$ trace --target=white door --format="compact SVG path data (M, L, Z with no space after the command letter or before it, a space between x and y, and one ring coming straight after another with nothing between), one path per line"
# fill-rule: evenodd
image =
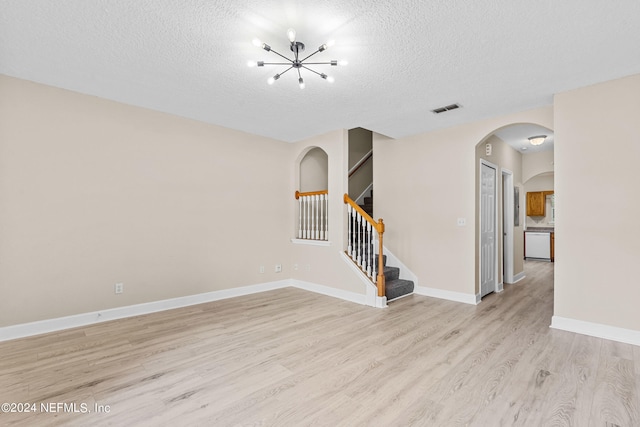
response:
M480 234L480 245L481 249L480 254L480 296L482 297L492 292L496 291L496 197L496 169L482 162L481 167Z

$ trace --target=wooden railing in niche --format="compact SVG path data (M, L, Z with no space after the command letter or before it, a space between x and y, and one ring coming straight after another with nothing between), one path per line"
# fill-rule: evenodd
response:
M307 192L302 193L296 190L295 197L299 202L299 221L298 238L301 239L328 241L328 190L321 191Z
M347 254L352 260L367 276L372 283L376 285L379 297L385 296L385 284L383 254L383 235L385 228L383 220L380 218L377 222L372 218L346 194L344 194L344 203L347 204L348 224L348 241Z

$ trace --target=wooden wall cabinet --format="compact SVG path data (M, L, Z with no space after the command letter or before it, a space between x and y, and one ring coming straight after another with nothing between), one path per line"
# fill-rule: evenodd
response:
M545 216L546 196L549 195L554 194L554 191L540 191L536 192L527 192L527 216Z
M544 193L540 191L541 192L527 192L527 216L545 216L545 198Z

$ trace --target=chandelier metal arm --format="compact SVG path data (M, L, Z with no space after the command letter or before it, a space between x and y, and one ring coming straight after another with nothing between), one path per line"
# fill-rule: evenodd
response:
M305 62L306 65L338 65L333 63L337 62L335 61L331 61L329 62Z
M322 77L322 73L320 73L304 65L302 65L301 68L303 68L316 74L317 74L317 75Z
M288 63L280 62L262 62L263 65L287 65L289 66L293 63L291 62L286 62Z
M288 68L284 71L278 74L281 76L282 75L293 68L292 66Z
M271 48L270 52L274 53L279 56L286 60L290 63L293 63L294 61L287 57L283 55L272 49Z
M300 62L304 62L305 61L312 56L320 52L320 49L319 49L314 52L310 54L300 61Z

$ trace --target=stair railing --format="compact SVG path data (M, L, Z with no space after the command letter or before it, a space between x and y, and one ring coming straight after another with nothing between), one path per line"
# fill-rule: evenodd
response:
M298 239L321 240L325 241L328 240L328 190L309 192L302 193L296 190L295 197L299 202L299 216Z
M372 218L346 194L344 194L344 203L347 204L348 226L348 239L347 254L377 288L379 297L385 296L385 284L383 254L383 235L385 228L382 218L377 221ZM376 248L377 250L377 260L376 257Z

